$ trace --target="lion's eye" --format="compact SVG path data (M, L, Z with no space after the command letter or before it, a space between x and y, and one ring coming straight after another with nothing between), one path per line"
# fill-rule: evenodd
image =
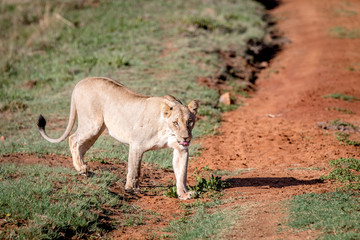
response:
M173 124L175 127L179 127L179 126L178 122L174 121Z
M193 121L189 120L187 123L188 126L192 126L193 125Z

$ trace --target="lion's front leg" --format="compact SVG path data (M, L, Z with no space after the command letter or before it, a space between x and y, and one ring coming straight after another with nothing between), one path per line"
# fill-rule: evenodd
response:
M176 184L178 197L182 200L186 200L195 197L196 193L194 192L189 192L186 185L187 175L188 158L189 154L188 153L188 149L174 149L173 158L173 167L176 179Z
M125 186L125 190L128 191L140 190L139 186L139 182L141 166L141 162L143 154L143 151L138 148L134 147L130 145L129 152L128 163L128 167L127 180Z

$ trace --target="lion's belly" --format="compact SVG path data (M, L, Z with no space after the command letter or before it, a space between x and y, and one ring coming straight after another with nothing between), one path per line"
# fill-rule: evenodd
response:
M124 132L121 134L116 133L118 132L112 132L112 130L108 128L109 135L116 139L118 141L125 144L129 144L130 140L129 141L130 137L129 134L127 134Z
M109 135L116 139L118 141L122 143L129 144L130 140L131 132L132 131L128 129L131 128L126 120L127 119L115 118L116 117L110 118L106 118L105 116L104 121L104 122L109 132Z

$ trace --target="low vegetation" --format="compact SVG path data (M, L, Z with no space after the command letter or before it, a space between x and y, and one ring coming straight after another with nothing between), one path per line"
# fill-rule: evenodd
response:
M335 135L336 139L340 142L345 145L360 146L360 142L358 141L352 140L348 138L350 138L350 134L348 133L340 132L336 132Z
M355 9L354 11L354 7L352 3L344 1L342 1L335 4L338 6L334 7L333 11L336 17L350 17L357 16L358 13Z
M340 182L344 185L344 189L360 190L360 161L359 159L351 158L341 158L339 159L330 161L329 164L333 169L328 175L322 177L322 179L326 179Z
M330 173L322 177L323 180L330 180L336 182L342 186L335 192L320 194L313 193L296 196L290 202L290 213L289 226L303 230L310 229L320 231L320 239L360 239L360 197L359 193L360 187L360 160L352 158L341 158L339 159L330 161L329 165L333 168Z
M351 39L360 38L360 29L348 29L342 26L337 26L330 28L329 31L328 31L331 36L338 38L347 38Z
M334 107L330 107L326 108L326 110L331 111L336 111L347 114L354 114L356 113L352 111L352 110L344 108Z
M360 196L356 193L347 193L339 191L341 192L335 192L323 194L315 194L313 193L296 196L290 202L290 214L289 225L294 228L304 230L308 229L320 231L320 239L337 239L341 240L348 239L360 239Z
M211 196L216 194L224 189L229 186L229 183L225 182L221 180L221 177L217 176L211 175L211 177L207 180L196 175L197 183L195 186L189 186L189 190L195 192L198 197ZM177 198L176 187L174 186L168 189L164 194L166 196L173 198Z
M344 100L349 102L356 101L360 101L360 99L354 96L349 95L340 93L334 93L330 94L322 97L326 98L330 98Z
M349 71L353 71L356 72L360 71L360 63L355 63L353 64L347 68Z
M57 168L40 165L29 165L1 164L0 169L0 216L1 220L0 235L0 239L58 239L70 238L74 237L79 238L93 235L98 237L103 235L114 227L103 215L111 213L108 209L116 209L120 211L123 205L122 196L109 191L109 187L116 182L120 180L114 175L105 171L97 171L92 178L80 177L74 171L64 168L57 167Z
M338 119L334 120L333 119L330 123L330 126L333 126L337 128L343 128L347 130L351 130L355 131L359 128L358 127L351 123L344 121L342 121Z
M204 202L199 200L191 204L182 204L186 211L185 216L181 218L171 222L168 227L164 229L165 231L173 234L171 236L177 239L209 239L207 238L221 239L225 233L226 229L230 228L239 218L242 209L238 207L232 208L225 208L221 210L215 210L216 207L223 203L222 201L218 200L214 202Z
M193 187L191 187L191 190L194 191L200 196L207 194L207 195L211 195L215 193L220 191L229 186L229 183L225 182L221 180L221 177L212 175L211 176L207 181L205 178L197 177L197 184Z

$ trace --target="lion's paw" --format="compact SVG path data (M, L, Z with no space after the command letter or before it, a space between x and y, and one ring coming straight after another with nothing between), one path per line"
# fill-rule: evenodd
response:
M179 199L183 200L187 200L192 199L197 197L199 195L194 191L188 191L190 192L183 193L183 194L179 196Z

